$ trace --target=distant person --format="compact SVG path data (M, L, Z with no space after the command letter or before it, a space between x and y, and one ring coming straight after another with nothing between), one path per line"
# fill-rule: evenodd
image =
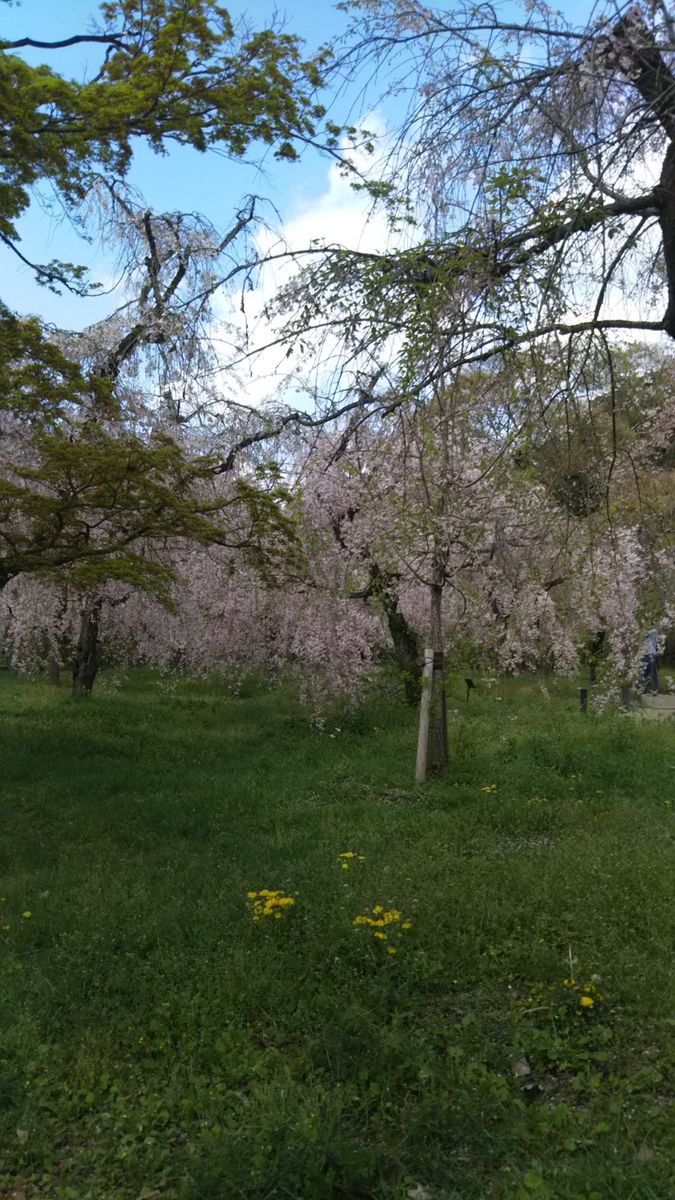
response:
M659 638L658 629L654 628L647 631L643 639L640 666L641 689L643 693L650 691L652 695L658 694L659 688L657 672L657 664L658 642Z

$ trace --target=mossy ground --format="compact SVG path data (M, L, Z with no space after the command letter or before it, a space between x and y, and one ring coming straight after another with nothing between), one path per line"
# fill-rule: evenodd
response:
M320 732L289 688L250 683L235 699L218 683L184 679L172 692L155 677L138 672L118 692L104 683L88 703L73 703L63 691L5 676L0 682L2 805L0 936L0 1196L45 1200L535 1200L672 1200L675 1174L674 1071L675 726L578 713L573 683L531 678L478 686L467 706L461 678L451 682L451 777L414 787L415 716L389 692L379 691L356 715L331 718ZM395 956L352 920L378 903L413 921ZM246 893L281 888L296 898L280 919L253 921ZM577 989L598 976L595 1004L580 1010ZM337 860L346 850L366 857L346 871Z

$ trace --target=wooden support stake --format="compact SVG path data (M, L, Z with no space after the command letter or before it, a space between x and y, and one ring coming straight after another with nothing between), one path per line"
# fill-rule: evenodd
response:
M432 692L433 668L434 655L432 649L426 648L424 655L424 666L422 680L422 690L421 694L416 767L416 782L423 783L426 778L428 753L430 715Z
M629 709L631 704L631 690L629 686L621 686L621 703L624 708Z
M586 713L588 709L588 689L581 687L579 690L579 707L581 712Z

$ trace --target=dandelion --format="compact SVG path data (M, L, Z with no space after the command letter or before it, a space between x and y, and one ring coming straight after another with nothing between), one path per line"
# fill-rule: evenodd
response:
M480 789L482 793L487 793L487 794L496 792L497 788L497 784L493 783L485 786Z
M32 912L29 910L27 910L21 913L23 919L30 919L32 916Z
M398 951L392 941L400 941L401 937L413 927L410 919L402 920L401 911L394 908L386 909L380 904L374 906L370 913L360 914L354 918L352 924L356 927L364 927L370 932L373 939L384 944L389 955L394 954Z
M286 895L282 890L261 889L257 891L247 891L247 898L254 923L258 923L262 918L269 917L280 920L285 912L295 904L295 899L291 896Z
M353 851L348 851L339 854L337 860L338 864L342 870L349 870L351 866L357 863L361 863L365 861L365 856Z
M575 1011L579 1014L584 1010L589 1010L603 1002L606 998L597 986L600 981L600 977L596 975L583 984L573 976L563 979L563 987L569 999L573 999L578 1006Z

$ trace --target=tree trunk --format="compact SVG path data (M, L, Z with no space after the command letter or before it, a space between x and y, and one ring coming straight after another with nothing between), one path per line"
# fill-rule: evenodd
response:
M415 707L419 701L422 670L420 659L420 648L418 636L410 626L405 617L399 610L397 596L386 590L381 593L381 601L394 647L397 665L401 671L406 701Z
M418 636L409 624L399 608L395 583L397 576L382 570L366 551L364 555L368 562L369 580L366 589L351 593L351 598L362 600L374 598L379 602L385 615L394 650L395 661L401 673L406 700L409 704L416 706L419 700L422 677L421 648ZM337 526L336 538L341 547L346 546Z
M663 242L663 252L668 300L663 323L665 331L671 338L675 338L675 78L665 57L653 34L644 21L637 5L632 5L614 27L612 37L616 47L616 65L623 75L631 81L647 107L650 115L658 121L669 140L658 185L655 189Z
M80 632L76 649L73 667L73 697L78 698L88 697L91 693L98 670L98 640L101 609L102 603L101 599L95 599L82 610L81 617Z
M671 141L665 155L657 191L659 203L659 221L661 228L663 243L663 260L665 268L667 291L667 307L664 316L664 329L671 338L675 338L675 144Z
M435 399L439 406L440 422L439 428L440 458L438 465L437 498L434 506L436 525L434 530L430 596L430 616L431 644L434 654L429 756L429 770L441 776L447 776L449 766L447 716L444 670L445 666L442 606L449 552L443 534L449 495L451 470L450 457L450 414L442 386L437 390Z

